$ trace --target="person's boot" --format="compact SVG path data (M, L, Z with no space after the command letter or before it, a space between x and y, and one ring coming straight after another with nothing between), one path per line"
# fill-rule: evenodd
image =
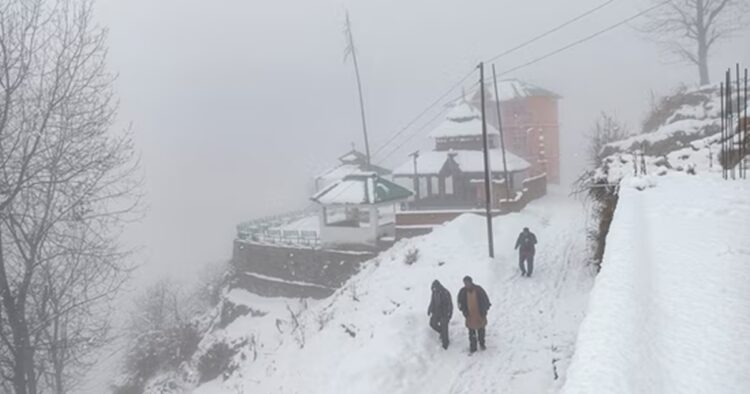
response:
M479 345L481 350L486 350L486 346L485 343L480 343L480 345Z

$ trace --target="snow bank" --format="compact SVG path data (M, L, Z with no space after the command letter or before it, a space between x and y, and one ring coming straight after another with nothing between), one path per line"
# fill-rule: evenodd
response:
M747 242L750 236L750 183L724 181L715 175L693 176L674 174L659 179L659 187L640 191L636 188L622 187L618 207L609 234L601 272L597 278L586 317L580 331L575 355L562 393L746 393L750 387L750 278L750 248Z

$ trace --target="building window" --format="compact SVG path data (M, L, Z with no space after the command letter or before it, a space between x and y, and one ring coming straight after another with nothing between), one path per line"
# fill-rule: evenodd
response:
M427 197L427 178L425 177L419 177L419 195L420 199Z
M439 185L439 178L436 176L432 176L430 177L431 185L431 195L438 195L440 194Z
M453 195L454 193L454 176L452 175L445 178L445 194L448 195Z

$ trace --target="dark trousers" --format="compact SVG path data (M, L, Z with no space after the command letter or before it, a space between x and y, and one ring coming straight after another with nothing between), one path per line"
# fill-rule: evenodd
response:
M449 333L448 329L449 323L450 318L446 318L434 316L432 316L430 320L430 327L434 330L439 333L443 348L447 349L449 344Z
M485 346L485 328L481 328L479 329L469 329L469 333L470 349L473 352L477 350L477 339L480 345L483 349Z
M522 273L522 274L530 276L533 272L534 253L522 252L519 255L519 267Z

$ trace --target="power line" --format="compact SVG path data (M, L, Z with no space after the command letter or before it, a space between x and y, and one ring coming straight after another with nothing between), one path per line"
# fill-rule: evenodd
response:
M666 0L623 20L604 29L598 31L590 35L557 49L542 56L502 72L497 76L502 76L526 67L537 63L562 52L588 41L625 24L669 3L671 0Z
M394 154L406 143L412 140L416 136L426 129L437 119L444 114L451 108L445 107L435 115L431 118L419 128L414 131L407 139L403 141L378 161L382 164L388 158ZM455 100L449 100L454 101Z
M420 127L413 132L407 139L403 141L379 160L378 161L379 165L383 165L385 160L397 152L401 147L430 126L437 118L445 114L449 109L448 107L445 107L436 114ZM354 185L350 184L350 185L345 186L337 193L331 198L335 199L345 192L349 190ZM359 170L352 170L344 177L355 174L359 172ZM453 101L458 98L454 98L448 101ZM386 143L383 147L388 145ZM414 124L414 121L410 122Z
M617 0L609 0L569 20L553 28L530 39L518 45L488 59L484 62L490 63L495 61L529 45L578 21L589 15L590 15L616 1Z
M453 91L464 83L476 70L473 69L458 81L451 86L446 92L441 95L436 99L426 108L421 112L405 126L393 135L376 150L372 155L375 156L406 131L412 126L423 116L437 105L447 96Z
M508 55L541 39L550 35L604 8L617 0L608 0L595 7L569 20L522 43L499 54L489 59L487 62L491 62ZM401 129L393 135L377 149L373 154L374 157L381 152L391 143L399 137L417 122L421 118L438 104L448 95L467 80L475 71L473 68L472 71L468 73L435 100L427 107ZM393 153L389 153L386 157L390 156ZM478 83L471 86L478 85Z
M604 29L598 31L592 34L525 63L499 73L498 76L502 76L537 63L581 44L608 32L667 4L671 0L666 0L653 6ZM393 135L374 152L373 156L377 155L393 142L405 132L427 113L437 105L454 90L466 81L476 70L472 70L463 77L435 100L405 126ZM607 6L617 0L609 0L589 10L519 45L491 58L490 61L498 59L541 39ZM390 151L377 162L381 163L400 149L401 145L411 140L422 131L427 128L430 124L447 110L447 108L440 112L412 134L407 139ZM474 83L472 87L476 86L480 83Z

